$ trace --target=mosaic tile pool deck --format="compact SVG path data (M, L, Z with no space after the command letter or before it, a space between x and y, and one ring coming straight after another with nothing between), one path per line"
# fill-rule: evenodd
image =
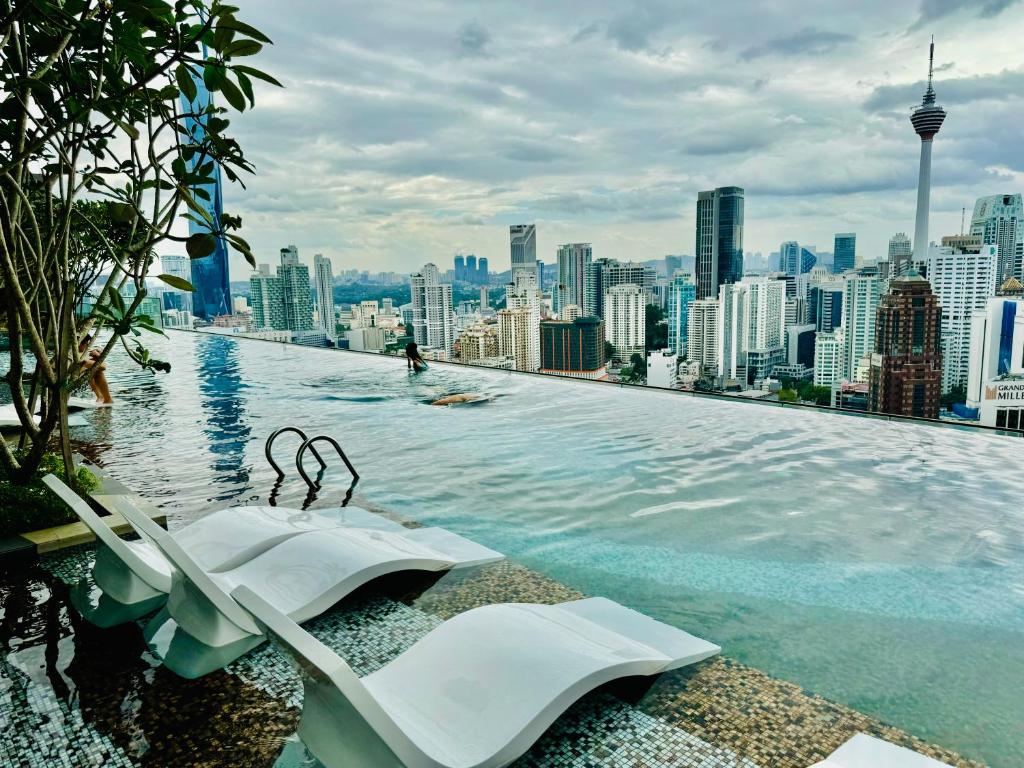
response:
M136 623L103 631L82 622L68 603L68 587L89 572L93 554L87 546L49 557L26 578L0 580L0 766L15 768L62 766L243 766L285 768L317 766L294 737L301 706L301 680L276 645L262 645L223 670L194 681L183 680L164 670L146 648ZM623 680L585 696L562 717L516 765L520 768L581 768L678 766L684 768L806 768L858 731L872 733L963 768L982 766L961 757L722 656L651 681ZM510 601L557 602L581 597L579 593L510 561L440 578L389 579L364 588L305 628L344 657L361 676L380 668L445 619L481 604Z

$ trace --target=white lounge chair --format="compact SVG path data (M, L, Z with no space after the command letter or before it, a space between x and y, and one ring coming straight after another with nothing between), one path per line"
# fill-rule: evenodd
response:
M240 586L232 594L293 656L304 673L304 704L298 733L307 747L327 768L370 765L376 768L495 768L508 765L526 752L560 714L584 694L611 680L634 675L653 675L700 661L719 653L719 647L601 597L553 605L501 604L473 609L446 621L385 667L359 679L345 661L252 591Z
M178 542L136 510L123 512L138 528L148 527L153 540L174 568L166 610L153 619L144 631L148 643L169 669L184 677L194 678L213 671L267 640L261 628L229 594L239 586L248 586L298 623L316 617L360 587L381 576L404 571L438 572L495 562L504 558L501 554L441 528L402 529L398 531L334 528L307 532L292 537L230 571L206 572ZM187 652L174 649L184 642ZM188 639L176 638L184 632Z
M126 541L117 536L81 497L54 475L49 475L42 481L67 504L99 540L92 575L97 590L83 582L71 592L72 600L79 612L96 625L106 627L136 619L160 607L171 588L172 567L148 535L153 526L163 531L144 513L126 518L143 538L139 541ZM406 530L398 523L362 509L349 507L312 513L277 507L245 506L221 510L208 515L171 534L204 570L215 571L232 569L293 536L310 531L336 527L351 527Z
M951 768L948 764L866 734L860 733L851 738L824 760L815 764L812 768Z
M13 404L0 405L0 429L9 430L21 429L21 422L15 407ZM68 418L68 423L69 427L73 427L86 426L88 423L78 411L82 408L76 409L72 408ZM37 424L39 419L37 414L35 419Z

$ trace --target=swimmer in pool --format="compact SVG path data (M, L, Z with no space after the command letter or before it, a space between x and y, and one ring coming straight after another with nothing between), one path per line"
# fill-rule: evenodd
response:
M413 371L418 373L428 368L427 364L420 355L416 342L410 342L405 349L407 360L407 367Z
M437 406L450 405L473 402L486 399L483 395L476 393L459 393L451 395L445 396L431 403L431 405Z

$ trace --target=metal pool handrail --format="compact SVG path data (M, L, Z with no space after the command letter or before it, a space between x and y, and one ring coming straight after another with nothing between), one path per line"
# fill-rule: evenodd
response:
M300 448L296 456L296 466L299 473L311 489L317 488L318 484L313 482L309 477L304 468L303 463L303 458L306 450L309 449L316 453L315 449L311 447L315 442L324 441L332 445L352 475L353 479L358 481L360 476L346 455L338 442L332 437L325 435L319 435L305 441ZM326 466L321 458L321 464L322 470Z
M310 442L303 430L292 426L287 426L275 430L268 438L265 445L265 455L268 462L278 475L278 480L282 479L287 475L272 457L272 446L277 437L284 433L292 432L300 436L303 442L299 450L301 453ZM312 453L318 461L322 469L326 469L326 463L314 447ZM298 463L298 453L296 462ZM305 472L303 476L305 479Z

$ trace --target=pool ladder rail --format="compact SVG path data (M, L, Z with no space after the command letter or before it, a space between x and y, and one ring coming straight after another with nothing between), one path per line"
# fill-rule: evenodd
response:
M303 510L312 503L321 487L322 479L328 465L315 447L316 443L325 442L332 446L352 476L352 482L341 506L346 506L350 500L354 489L360 478L359 474L336 439L327 435L317 435L309 439L305 432L298 427L287 426L275 430L268 438L265 445L265 457L278 476L270 498L271 505L275 505L277 493L286 475L274 458L272 452L274 443L279 436L286 433L295 433L301 438L302 442L295 456L296 469L309 488ZM304 459L307 451L313 454L320 466L315 480L311 479L304 466Z

